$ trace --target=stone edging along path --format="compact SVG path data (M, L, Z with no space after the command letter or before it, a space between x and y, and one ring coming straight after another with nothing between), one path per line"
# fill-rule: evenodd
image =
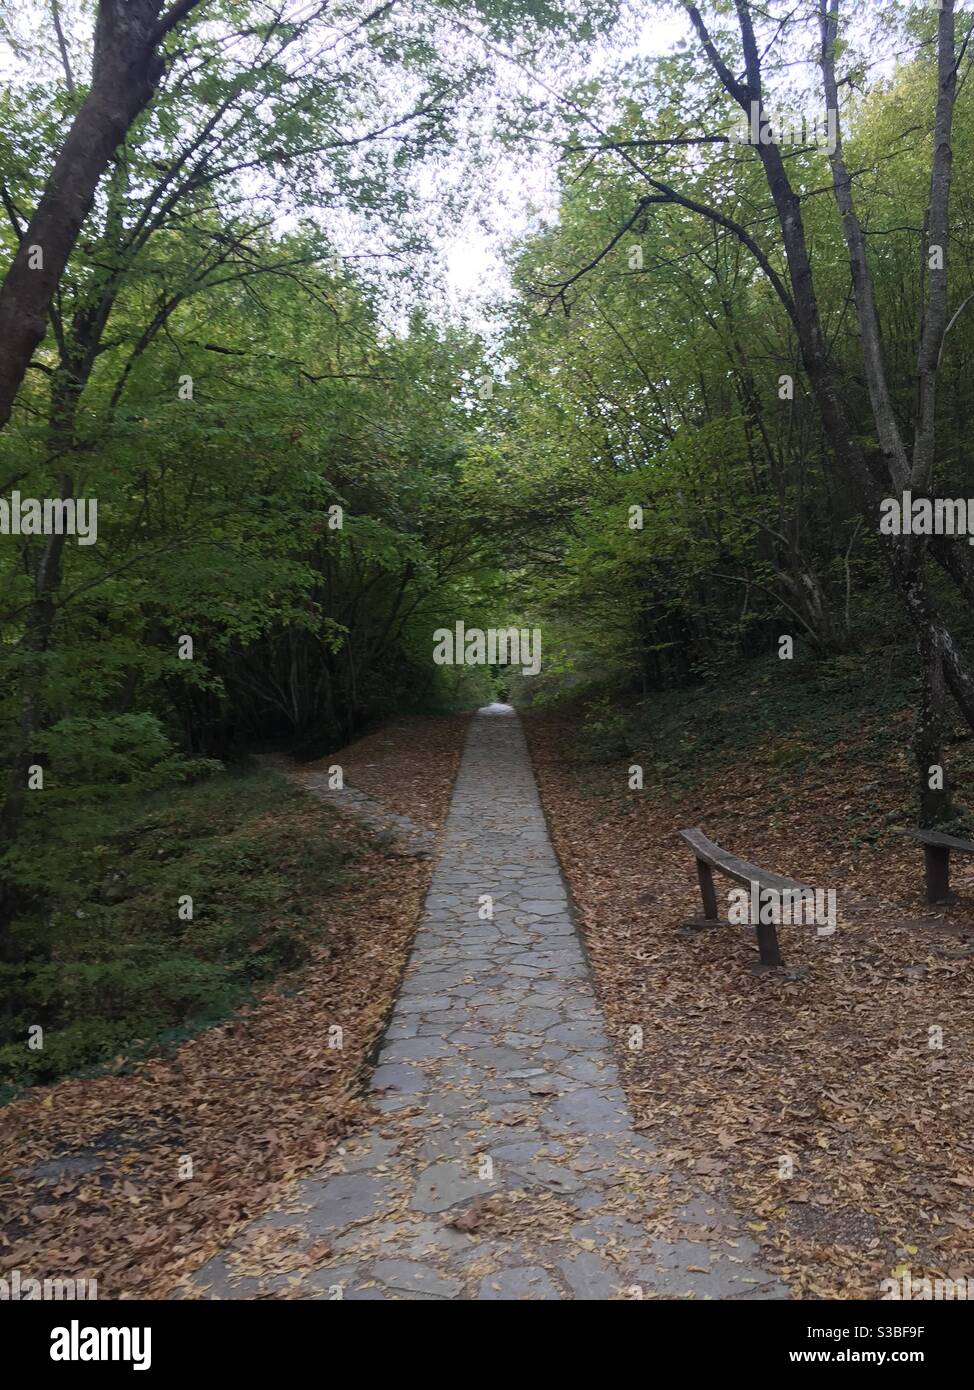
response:
M372 1081L375 1116L372 1127L349 1137L317 1176L296 1184L292 1200L264 1214L194 1276L195 1295L221 1297L283 1296L365 1300L444 1299L782 1298L788 1291L757 1263L757 1247L726 1211L670 1170L632 1126L536 788L520 721L507 706L483 709L472 721L424 911ZM654 1194L675 1192L684 1200L679 1214L691 1230L709 1229L705 1240L653 1233Z

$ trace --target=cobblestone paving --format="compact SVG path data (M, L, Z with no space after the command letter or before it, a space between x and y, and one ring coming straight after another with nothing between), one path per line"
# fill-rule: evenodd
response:
M196 1275L197 1291L216 1297L280 1296L384 1300L443 1299L782 1298L788 1292L758 1264L758 1249L730 1214L660 1159L647 1139L633 1131L536 789L520 722L507 707L489 707L472 722L423 916L374 1075L374 1126L350 1138L315 1178L297 1184L291 1201L265 1214ZM662 1196L677 1221L656 1222L653 1215Z

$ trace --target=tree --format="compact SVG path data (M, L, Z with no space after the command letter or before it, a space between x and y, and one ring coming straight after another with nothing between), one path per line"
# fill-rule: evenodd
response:
M62 274L81 229L92 208L97 187L119 145L150 100L167 68L163 48L167 35L179 28L199 5L201 0L177 0L167 10L162 0L99 0L94 36L90 84L63 143L32 216L19 234L19 246L0 286L0 429L6 425L33 353L47 331L47 317Z
M945 0L936 16L936 83L926 121L932 143L922 246L923 287L908 426L909 448L894 398L878 315L866 238L853 195L856 177L845 161L839 91L855 79L852 72L838 78L840 0L810 0L797 6L757 7L744 0L704 7L683 2L705 65L700 69L681 56L671 67L672 88L694 93L694 112L677 127L676 97L658 107L654 128L630 130L638 116L624 101L615 106L626 114L609 130L590 95L562 99L572 130L564 152L575 161L618 160L630 182L629 209L577 270L537 282L552 304L567 307L585 279L618 250L624 238L670 209L677 218L702 220L723 240L732 239L748 253L778 301L794 338L839 485L856 500L869 532L879 534L880 502L908 486L923 495L932 487L937 422L936 387L948 323L948 265L952 135L958 72L971 34L957 42L953 0ZM969 549L942 537L880 536L889 579L914 633L923 679L913 738L923 821L950 820L950 787L930 788L932 766L942 766L941 733L944 689L949 688L966 721L974 728L974 677L923 564L928 554L948 573L969 604L974 596ZM823 302L834 319L834 263L829 250L812 259L807 226L812 217L820 249L831 241L832 228L817 226L823 189L812 181L821 164L785 150L771 120L767 71L786 78L812 24L816 29L825 106L835 114L839 142L831 155L830 182L845 244L848 282L858 321L857 343L843 342L841 354L824 320ZM754 429L761 430L763 412L755 409L754 375L738 363L735 369ZM739 146L729 134L734 108L761 137ZM859 413L863 380L876 444L867 439ZM800 593L814 597L814 578L802 562L795 571ZM754 166L762 171L766 204L752 182ZM707 281L711 302L716 272ZM769 212L778 237L769 236Z

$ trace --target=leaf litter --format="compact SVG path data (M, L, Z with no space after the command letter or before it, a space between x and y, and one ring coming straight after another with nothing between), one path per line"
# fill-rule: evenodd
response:
M971 1125L974 1049L974 979L968 947L974 944L974 903L963 865L954 874L961 901L947 909L925 904L920 853L886 827L897 818L897 796L909 795L905 765L879 790L851 749L838 744L821 763L821 780L796 794L772 763L750 754L728 773L699 768L693 788L627 789L628 767L573 763L573 726L567 716L530 713L524 721L549 825L576 904L599 995L637 1128L660 1144L663 1158L741 1212L765 1262L801 1297L879 1298L880 1281L906 1265L916 1278L974 1276L974 1136ZM694 825L733 852L805 882L838 890L838 930L821 938L808 926L778 928L788 972L755 976L753 933L736 926L693 932L680 925L700 912L694 860L676 831ZM873 843L863 841L859 816L864 800L876 807ZM630 1047L633 1024L643 1028L641 1048ZM718 893L734 885L717 877Z

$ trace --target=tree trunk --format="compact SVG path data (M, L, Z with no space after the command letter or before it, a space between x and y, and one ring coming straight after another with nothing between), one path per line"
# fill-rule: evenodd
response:
M949 823L953 817L952 793L943 757L942 740L945 705L945 678L939 633L932 625L917 631L917 649L921 672L921 699L917 710L912 742L912 748L917 772L918 822L921 827L929 829Z
M9 421L13 404L35 349L44 337L50 305L81 228L92 207L97 186L117 147L150 99L165 67L156 49L169 24L158 22L163 0L100 0L96 25L91 86L76 115L40 199L0 288L0 429Z
M47 536L34 577L34 597L27 615L24 632L17 649L23 662L19 720L15 746L11 753L5 796L0 815L0 846L11 847L18 835L26 808L28 772L36 759L35 740L42 723L46 661L52 638L56 612L54 595L59 584L61 559L67 533ZM0 875L0 961L9 959L10 947L7 931L14 908L16 892L4 877ZM62 497L72 497L73 489L71 479L65 476L61 490Z

